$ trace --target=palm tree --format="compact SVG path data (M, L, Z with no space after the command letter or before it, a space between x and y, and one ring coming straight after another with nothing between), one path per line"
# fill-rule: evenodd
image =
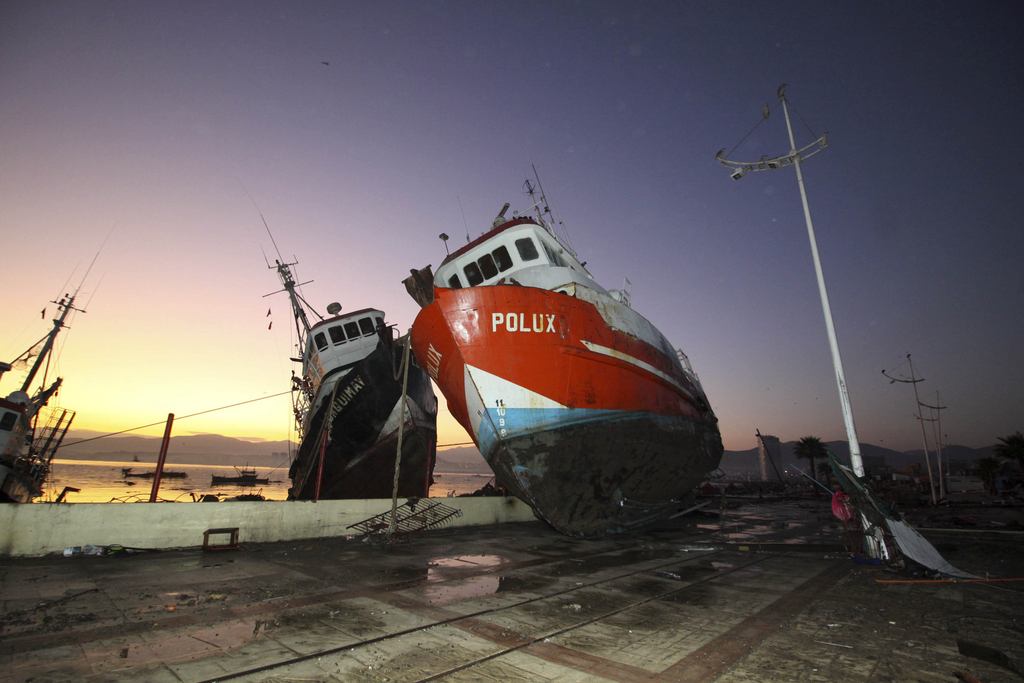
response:
M810 460L810 471L812 475L815 473L815 467L814 460L819 457L823 458L828 456L828 450L818 437L807 436L800 439L794 447L794 454L799 458Z
M975 465L975 474L983 479L987 485L991 494L996 495L995 481L996 477L1001 469L1002 465L998 459L993 457L987 457L977 461Z
M1006 437L1002 437L998 439L1001 443L994 446L993 451L996 457L1006 459L1016 458L1022 474L1024 476L1024 435L1019 430L1015 433Z

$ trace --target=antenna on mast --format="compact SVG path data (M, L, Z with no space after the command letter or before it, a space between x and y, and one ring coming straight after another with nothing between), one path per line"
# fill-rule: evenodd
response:
M471 240L468 225L467 221L466 221L463 209L460 199L457 194L457 201L459 205L466 232L467 245ZM447 244L446 249L447 251Z
M58 317L54 318L52 330L44 337L45 343L37 355L34 363L22 385L21 391L27 392L31 384L35 378L44 360L46 361L46 367L43 384L45 388L50 362L50 358L53 347L60 330L67 327L66 320L72 311L84 313L87 311L83 308L75 308L74 302L103 248L113 231L113 227L95 254L74 293L66 293L58 299L50 301L58 306ZM59 386L60 378L54 386ZM31 348L25 354L30 353Z
M571 240L566 227L563 222L557 220L549 206L548 201L536 168L535 164L531 164L541 196L540 202L544 204L543 211L548 214L550 219L553 233L555 224L561 226L563 234L565 238L565 245L575 257L576 253L572 245Z

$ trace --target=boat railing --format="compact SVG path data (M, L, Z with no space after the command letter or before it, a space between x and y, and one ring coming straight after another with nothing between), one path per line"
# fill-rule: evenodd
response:
M34 449L36 457L47 466L51 462L62 442L76 414L73 410L61 408L48 409L44 425L37 436L33 441L34 444L43 444L38 448Z

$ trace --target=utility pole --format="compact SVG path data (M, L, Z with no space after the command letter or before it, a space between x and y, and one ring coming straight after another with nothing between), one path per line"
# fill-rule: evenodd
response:
M945 497L944 481L945 477L943 468L943 464L941 438L941 410L947 408L941 405L941 400L937 391L936 393L936 402L940 405L934 406L926 404L921 405L930 409L936 417L926 420L932 423L933 429L933 437L936 442L937 461L940 493L939 498L944 501Z
M727 160L722 156L724 149L716 155L716 160L735 171L730 175L735 181L750 171L772 170L790 165L795 167L825 321L826 329L840 397L841 407L848 439L852 467L857 477L864 477L865 473L841 358L828 296L817 246L801 169L801 161L819 152L827 146L826 134L801 149L796 148L785 95L786 83L779 87L777 94L783 107L791 148L788 154L771 159L763 158L758 162L746 163ZM763 115L766 120L770 113L766 104ZM806 152L816 145L817 149Z
M909 383L913 385L918 412L917 417L921 425L922 439L926 464L929 477L929 485L933 504L937 504L936 494L934 481L928 449L924 421L921 412L922 405L920 401L916 383L924 381L924 378L917 379L914 373L911 357L911 354L907 353L907 359L910 365L911 375L911 379L901 379L892 377L882 370L882 374L890 379L890 384L896 382L905 383Z

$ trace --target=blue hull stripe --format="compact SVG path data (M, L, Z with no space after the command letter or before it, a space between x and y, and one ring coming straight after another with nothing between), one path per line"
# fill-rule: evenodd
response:
M514 438L580 424L624 421L634 419L647 419L663 425L668 429L677 428L692 422L683 418L663 416L645 412L594 409L534 408L487 408L487 419L481 419L478 436L478 443L482 455L486 458L498 447L501 438Z

